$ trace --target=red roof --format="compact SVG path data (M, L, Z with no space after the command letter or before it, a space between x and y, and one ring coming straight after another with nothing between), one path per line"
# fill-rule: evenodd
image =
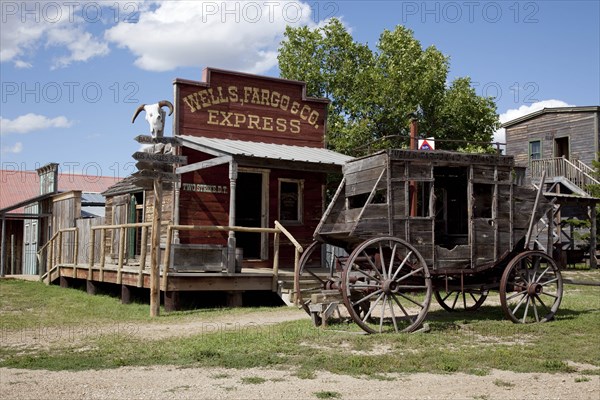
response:
M34 198L40 195L40 186L38 173L35 171L26 171L0 170L0 210L28 199ZM58 188L60 192L75 190L79 190L83 192L100 193L121 180L121 178L102 176L71 174L72 173L58 173ZM23 212L23 210L19 209L12 212Z

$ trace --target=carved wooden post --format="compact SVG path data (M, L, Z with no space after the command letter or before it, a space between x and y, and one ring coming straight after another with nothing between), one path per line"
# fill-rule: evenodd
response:
M160 178L155 178L153 184L154 191L153 212L153 220L151 236L151 273L150 296L150 316L153 317L159 316L160 310L160 278L159 274L160 264L160 250L159 252L160 240L161 217L162 211L162 183Z
M229 165L230 193L229 218L229 226L235 226L236 210L235 204L236 200L236 183L238 171L237 170L237 164L235 161L231 161ZM228 246L227 269L228 273L235 273L235 261L236 241L235 232L230 230L228 237Z

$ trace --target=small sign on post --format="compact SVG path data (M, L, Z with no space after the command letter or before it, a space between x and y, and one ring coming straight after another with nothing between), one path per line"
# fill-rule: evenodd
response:
M187 157L168 154L139 152L140 151L133 153L132 157L136 160L141 161L147 161L156 163L171 164L187 164Z
M420 139L418 141L418 149L421 150L435 150L435 140L432 136L432 138Z

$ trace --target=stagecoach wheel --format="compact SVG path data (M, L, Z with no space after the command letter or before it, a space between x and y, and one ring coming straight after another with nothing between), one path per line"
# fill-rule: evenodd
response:
M563 289L562 277L556 264L552 258L540 251L527 251L520 254L509 263L503 274L500 285L500 297L502 308L507 318L517 323L545 322L552 319L558 309L562 299Z
M432 283L426 263L417 250L410 244L400 239L392 237L383 237L365 241L354 250L345 264L342 275L342 294L345 305L353 320L365 331L369 333L398 332L411 332L418 329L427 314L432 294Z
M323 290L336 288L335 282L339 279L339 274L331 276L330 274L324 274L322 268L319 274L308 266L316 264L321 265L321 249L322 243L315 241L305 249L299 261L299 268L295 273L295 277L300 283L298 298L299 304L311 317L315 326L321 326L321 319L318 314L310 311L311 298L313 294L321 293Z
M435 298L441 307L450 312L461 311L475 311L483 304L487 297L489 292L487 289L470 288L463 291L457 290L452 290L448 291L442 290L438 290L434 291Z

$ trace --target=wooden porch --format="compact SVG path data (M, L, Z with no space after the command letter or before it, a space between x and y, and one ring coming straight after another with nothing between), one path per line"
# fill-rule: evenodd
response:
M152 265L148 243L152 232L151 223L138 223L130 224L89 226L88 230L80 227L61 229L38 252L42 282L49 284L59 281L62 286L69 286L69 280L75 279L85 281L88 293L95 294L97 284L121 285L122 302L129 302L131 288L148 289L152 292L153 287L157 282L163 295L165 309L170 312L179 308L178 296L179 292L204 291L218 291L227 293L228 299L227 304L231 306L241 306L241 293L249 291L269 291L277 293L288 305L296 302L295 289L299 283L294 281L295 272L303 248L287 230L276 221L274 228L259 228L215 226L191 226L164 224L161 232L165 232L160 265ZM233 271L229 268L230 262L224 261L225 268L219 272L189 271L182 272L175 269L173 264L174 244L174 233L182 230L267 233L273 235L273 258L271 267L242 267ZM142 251L138 258L129 258L126 251L127 229L141 229ZM107 230L115 230L119 232L118 257L114 263L107 253L106 236ZM280 239L282 235L290 242L294 249L294 261L280 267ZM235 256L234 252L226 251L226 257Z

